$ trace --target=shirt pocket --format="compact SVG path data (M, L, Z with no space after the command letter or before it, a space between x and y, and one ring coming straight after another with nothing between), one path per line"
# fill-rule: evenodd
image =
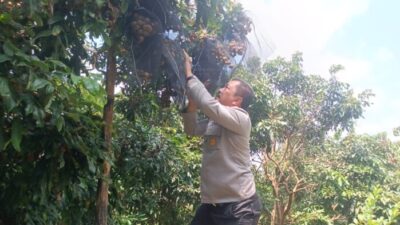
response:
M214 122L215 121L210 121L207 126L206 130L204 134L204 144L203 146L205 150L211 151L219 149L219 147L221 140L221 136L222 130L221 126Z

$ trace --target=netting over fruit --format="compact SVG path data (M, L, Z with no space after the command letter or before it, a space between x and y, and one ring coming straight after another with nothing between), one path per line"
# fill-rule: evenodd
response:
M219 41L215 39L204 39L193 52L193 73L203 82L210 92L213 92L217 86L224 82L224 78L227 74L223 67L230 66L232 62L227 48Z
M240 63L239 57L243 58L247 49L247 43L246 35L250 30L251 21L239 10L227 13L225 20L231 21L221 28L222 34L196 34L196 30L200 31L204 30L193 27L194 33L188 32L188 27L182 27L181 17L172 13L176 2L159 0L137 0L130 5L125 19L126 35L126 49L130 49L132 60L131 71L127 73L132 77L124 79L137 88L145 88L149 85L162 95L163 99L172 99L180 105L185 104L185 89L186 81L184 71L185 61L183 51L183 46L193 59L193 73L204 83L208 90L212 93L227 81L235 67Z

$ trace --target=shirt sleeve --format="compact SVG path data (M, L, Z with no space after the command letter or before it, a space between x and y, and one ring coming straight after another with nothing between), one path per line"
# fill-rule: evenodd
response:
M195 102L201 111L212 120L219 124L223 127L231 131L239 134L246 135L246 136L250 134L251 124L250 119L246 111L238 107L230 107L222 105L218 100L211 96L201 81L200 82L195 76L194 79L190 79L187 83L187 90L189 95Z
M194 136L202 136L205 132L207 127L208 121L207 119L202 120L198 121L197 118L197 113L195 112L191 112L187 113L182 113L184 128L184 130L187 135Z

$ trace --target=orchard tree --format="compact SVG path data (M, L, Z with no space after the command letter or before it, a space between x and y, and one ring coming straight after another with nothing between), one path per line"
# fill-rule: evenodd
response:
M17 223L53 224L61 220L66 223L94 223L83 216L93 213L92 208L96 205L96 224L106 224L109 216L108 200L111 166L115 157L113 138L115 86L120 83L123 94L130 99L121 109L128 119L142 113L136 108L155 103L169 106L171 98L182 107L184 103L183 47L193 56L195 72L211 91L221 82L229 76L229 72L236 66L233 57L243 57L246 50L246 34L251 30L251 22L243 12L241 7L232 1L169 1L93 0L85 1L77 0L57 1L35 0L31 1L0 1L1 47L0 52L1 124L0 143L2 148L1 159L4 174L2 182L2 209L12 202L19 202L11 208L1 212L1 220ZM40 186L40 199L35 191L23 199L20 194L9 195L14 189L23 194L31 186ZM8 184L17 178L24 182L24 177L31 177L28 185L17 188ZM155 101L145 102L143 96L161 97ZM43 207L53 216L41 214L42 208L33 206L35 203ZM59 139L42 139L51 133ZM69 171L61 178L60 174L64 168ZM16 170L12 169L15 164L24 165ZM94 179L98 179L98 188L94 187ZM91 69L95 69L101 73L96 76ZM57 198L57 204L46 204ZM26 166L19 161L34 163ZM95 204L92 198L97 189ZM24 210L24 205L29 205L30 209ZM105 85L105 93L99 85ZM70 172L67 168L82 172ZM28 151L31 146L34 150Z
M400 156L398 143L393 143L384 133L372 136L350 134L345 137L333 137L328 139L323 145L315 146L315 152L314 157L308 160L315 162L307 165L306 175L318 185L313 192L304 197L303 209L312 209L319 211L321 218L326 218L319 221L325 221L336 224L366 224L370 223L385 224L394 224L398 223L399 218L399 207L397 198L399 191L397 183L399 170L398 161ZM296 218L309 218L312 213L311 210L300 210Z
M96 168L97 160L107 158L100 150L103 143L99 137L100 133L102 109L105 95L96 78L89 73L81 77L79 71L83 71L86 57L83 44L85 35L80 26L84 17L82 9L71 1L66 1L55 3L51 1L0 1L0 42L1 46L0 51L0 164L1 169L0 202L0 220L6 224L55 224L61 222L65 223L84 224L91 223L87 218L94 215L91 210L94 202L98 172Z
M256 101L252 106L250 111L252 115L254 128L252 141L253 147L259 154L260 161L266 182L272 186L272 208L269 213L270 224L277 225L287 224L296 199L301 192L310 192L317 186L314 182L303 175L306 167L306 157L315 153L311 151L313 146L322 144L330 131L351 131L355 119L361 118L364 107L369 105L368 98L371 94L367 91L356 96L348 85L337 80L335 74L341 67L335 66L330 69L331 75L329 81L315 75L305 75L302 68L302 57L300 53L295 53L289 61L279 57L264 64L261 71L260 69L255 75L247 77L253 85L256 95Z

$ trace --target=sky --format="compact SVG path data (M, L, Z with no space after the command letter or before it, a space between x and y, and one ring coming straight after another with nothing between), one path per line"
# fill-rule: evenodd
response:
M248 36L255 49L263 49L258 54L263 60L269 60L279 56L289 58L297 51L303 52L303 68L306 74L317 74L329 78L329 67L334 64L342 64L345 69L337 74L338 79L349 84L357 93L370 88L376 97L371 98L372 105L365 109L364 118L357 120L356 127L356 132L360 134L376 134L382 132L387 132L388 136L395 139L392 134L393 128L400 126L400 65L398 61L400 54L400 15L398 11L400 7L400 1L393 0L245 0L240 0L245 10L254 22L255 31Z

